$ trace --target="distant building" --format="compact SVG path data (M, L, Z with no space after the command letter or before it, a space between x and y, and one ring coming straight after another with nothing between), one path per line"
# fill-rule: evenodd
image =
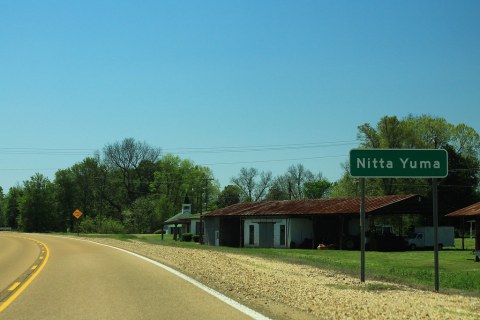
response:
M329 245L340 249L344 248L351 249L357 246L360 232L359 223L360 198L336 198L332 199L294 200L241 203L203 214L204 224L204 244L238 247L304 248L313 248L321 244ZM422 215L431 213L431 205L420 196L411 194L405 195L366 197L367 232L379 222L380 225L386 215L417 214Z
M180 235L184 233L200 234L200 214L191 214L191 207L190 200L186 194L181 212L168 219L164 223L164 229L167 234L171 234Z
M446 215L448 217L459 217L463 219L467 218L475 221L475 249L476 261L479 262L480 260L480 202L473 204L464 208L457 210Z

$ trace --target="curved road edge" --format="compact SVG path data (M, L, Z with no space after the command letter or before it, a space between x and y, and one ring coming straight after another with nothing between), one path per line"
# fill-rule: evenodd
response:
M190 283L220 300L221 301L243 313L248 316L254 319L263 320L269 320L271 319L254 310L232 299L213 289L190 277L170 267L159 262L136 253L117 247L88 240L69 237L58 236L48 235L53 237L66 238L74 240L79 241L87 242L117 250L131 255L143 260L154 265L163 269L173 274ZM36 235L45 236L40 234Z
M6 309L30 284L41 272L45 266L49 258L50 253L48 247L42 242L38 240L26 237L19 237L25 239L36 242L40 247L40 252L39 256L30 269L25 277L20 278L15 281L10 285L6 289L7 293L5 296L4 301L0 301L0 313Z

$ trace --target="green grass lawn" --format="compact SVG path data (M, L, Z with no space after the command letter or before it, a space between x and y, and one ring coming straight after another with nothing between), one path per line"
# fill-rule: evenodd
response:
M466 250L474 250L475 246L475 240L474 238L470 239L471 238L465 238L464 241L464 246ZM455 248L453 249L462 249L462 239L460 238L456 238L455 241Z
M136 239L154 244L227 252L260 257L299 264L304 264L336 271L356 276L360 274L360 251L334 250L271 249L216 247L199 245L198 243L174 241L172 235L164 235L164 240L161 239L161 235L112 235L111 237L122 240ZM366 252L366 279L374 279L385 280L425 289L434 290L434 263L433 250L428 251L380 252ZM440 291L444 292L480 295L480 263L475 263L472 251L474 247L474 239L465 239L465 250L461 250L461 239L456 239L455 246L439 252L440 280Z

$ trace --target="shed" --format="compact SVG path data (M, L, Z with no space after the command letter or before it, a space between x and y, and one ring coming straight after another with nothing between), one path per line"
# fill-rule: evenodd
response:
M320 243L330 243L342 249L345 241L353 241L359 234L359 222L360 198L332 198L330 199L298 200L268 201L245 203L240 203L204 214L204 231L206 244L242 247L277 247L281 248L302 247L314 247ZM366 197L366 212L371 227L375 226L375 220L384 215L419 214L431 213L431 204L419 195L410 194L370 197Z
M470 218L475 221L475 245L476 261L480 261L480 202L479 202L463 208L450 213L445 216L449 217L453 217Z

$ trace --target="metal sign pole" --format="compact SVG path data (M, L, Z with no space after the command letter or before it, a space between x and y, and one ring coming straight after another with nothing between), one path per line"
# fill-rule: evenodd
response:
M360 216L361 248L361 281L365 282L365 182L364 178L432 178L433 208L434 236L435 283L435 292L439 291L438 224L438 183L437 178L445 178L448 174L448 154L446 150L442 149L352 149L350 152L350 165L349 170L351 176L361 178L362 188L362 199Z
M361 178L360 180L361 184L361 197L360 218L360 228L361 248L361 282L365 282L365 178Z
M432 177L432 186L433 208L433 214L434 236L434 258L435 280L435 291L439 293L439 265L438 248L439 250L438 241L438 204L437 179Z

